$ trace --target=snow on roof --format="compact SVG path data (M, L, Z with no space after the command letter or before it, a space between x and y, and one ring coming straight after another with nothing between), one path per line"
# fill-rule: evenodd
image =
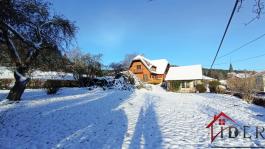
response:
M14 78L13 75L14 77L14 72L9 69L6 67L0 67L0 79L10 79Z
M47 80L45 79L54 80L74 80L73 74L71 73L59 72L51 71L45 72L37 70L35 71L31 74L31 78L34 79L42 79Z
M165 80L194 80L203 79L202 70L202 66L200 65L193 65L189 66L185 66L175 67L170 67L170 68L166 76Z
M148 68L150 72L158 74L164 74L165 70L166 70L167 66L169 63L166 59L152 60L150 60L141 55L137 55L133 60L133 61L138 60L139 60ZM150 69L153 67L156 67L156 71Z
M45 72L37 70L36 70L31 74L30 78L33 79L41 79L45 80L49 79L54 80L74 80L73 74L71 73L60 72L50 71ZM9 68L5 67L0 67L0 79L14 79L14 75L13 71Z
M203 80L216 80L216 79L203 75L202 78L203 76Z
M160 59L158 60L151 60L151 63L156 66L156 73L159 74L164 74L166 70L167 66L169 63L166 59Z
M252 76L252 74L248 73L238 73L232 72L227 74L233 77L242 78L248 78Z
M254 75L256 76L265 75L265 71L261 71L263 72L259 72Z

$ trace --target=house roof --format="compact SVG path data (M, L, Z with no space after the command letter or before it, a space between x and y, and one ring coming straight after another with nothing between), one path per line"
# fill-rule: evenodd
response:
M259 72L254 75L256 76L265 75L265 71L261 71L263 72Z
M73 74L71 73L60 72L50 71L45 72L45 71L36 70L32 72L30 76L31 79L41 79L45 80L49 79L54 80L74 80ZM14 71L13 73L12 68L5 67L1 67L0 65L0 79L14 79Z
M164 72L165 72L168 65L169 64L167 60L165 59L160 59L158 60L151 60L151 63L156 66L156 73L159 74L164 74Z
M165 79L166 80L196 80L203 79L202 70L202 66L200 65L192 65L190 66L186 66L174 67L170 67Z
M239 73L231 72L227 74L230 75L234 77L240 78L244 79L242 78L247 78L252 77L252 74L248 73Z
M203 75L203 78L201 79L206 80L216 80L216 79Z
M133 60L132 62L138 60L140 60L146 67L150 72L158 74L164 74L166 70L167 66L169 63L166 59L152 60L150 60L141 55L137 55ZM156 70L155 71L150 69L153 67L156 67Z

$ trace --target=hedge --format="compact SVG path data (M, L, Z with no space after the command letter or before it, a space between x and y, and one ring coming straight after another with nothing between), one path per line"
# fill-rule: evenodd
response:
M79 82L75 80L47 80L34 79L32 80L28 83L26 88L36 89L39 88L46 88L51 85L50 84L54 85L58 87L80 87L80 82ZM10 89L13 85L14 84L14 80L12 79L0 79L0 89Z

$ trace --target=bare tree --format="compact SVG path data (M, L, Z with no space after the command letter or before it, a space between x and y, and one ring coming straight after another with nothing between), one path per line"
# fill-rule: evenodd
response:
M126 69L125 67L124 69L124 65L121 63L114 63L114 62L110 64L109 67L112 68L115 74L116 75L120 73L122 71Z
M255 92L255 78L250 77L246 78L242 78L232 77L233 78L229 78L227 82L228 89L235 93L237 93L241 94L243 99L244 99L248 102L252 102L253 96L253 95Z
M122 62L125 68L128 69L129 69L131 63L134 57L135 57L139 54L134 53L132 54L126 54L123 61Z
M81 86L85 85L83 83L85 75L86 75L87 78L94 78L97 76L101 76L102 72L101 68L102 66L101 62L102 56L102 54L93 55L89 53L85 54L84 54L78 49L74 49L70 51L69 56L68 56L71 63L71 71L74 75L74 78L79 81L80 81L80 86Z
M82 59L82 54L80 50L81 49L75 49L71 50L68 57L71 62L71 72L72 72L75 79L75 80L79 80L82 79L83 74L85 74L86 68L85 63Z
M34 62L41 51L51 47L55 49L62 49L68 45L71 41L75 34L76 28L73 23L61 16L53 15L49 12L50 3L44 2L41 0L0 0L0 42L6 45L12 62L14 63L15 67L14 75L15 79L15 84L8 94L7 99L12 100L20 100L26 86L30 79L27 76L27 72L29 71L30 65ZM18 51L24 51L27 55L23 57L21 52Z
M86 66L85 65L86 69L86 73L89 78L95 78L96 76L100 76L102 75L102 71L101 66L102 68L101 60L102 62L102 56L103 56L102 54L92 55L88 53L88 54L83 55L82 57L82 61L84 61Z
M260 19L262 14L264 13L264 2L265 0L253 0L254 2L252 3L254 3L252 8L252 12L256 15L251 19L250 18L250 22L249 20L245 25L247 25L258 19ZM239 1L238 10L239 12L242 7L243 7L244 3L245 0L237 0Z

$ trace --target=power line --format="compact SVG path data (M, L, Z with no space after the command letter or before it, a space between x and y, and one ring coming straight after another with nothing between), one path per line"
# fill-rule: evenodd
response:
M254 39L250 41L235 49L230 51L230 52L227 53L217 58L218 59L220 59L229 55L230 55L235 52L241 49L254 42L264 37L265 37L265 33L261 35Z
M264 53L260 55L258 55L251 57L246 58L233 61L230 63L236 63L246 61L257 58L264 57L265 55L265 53ZM217 65L230 64L227 62L224 62L222 63L215 64Z
M234 61L234 62L238 63L237 62L247 61L252 59L259 58L265 56L265 52L264 54L258 55L256 56L243 59Z
M239 2L239 0L236 0L233 10L230 17L224 33L220 43L217 51L213 61L211 65L210 69L212 69L212 65L213 66L215 62L221 47L224 39L226 35L226 34L231 22L235 12L238 4Z

